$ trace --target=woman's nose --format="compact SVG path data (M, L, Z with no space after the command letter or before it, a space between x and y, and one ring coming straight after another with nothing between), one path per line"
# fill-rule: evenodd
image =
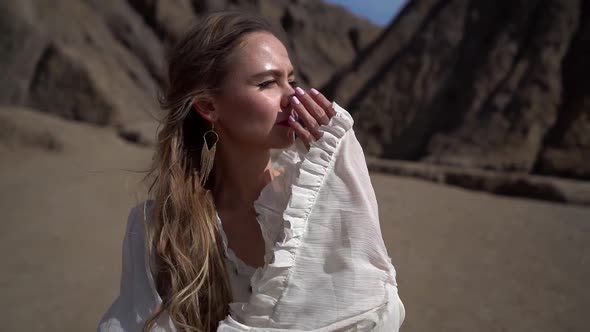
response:
M295 95L295 91L293 87L290 85L288 85L288 87L284 89L281 101L281 108L285 108L289 105L291 101L291 97Z

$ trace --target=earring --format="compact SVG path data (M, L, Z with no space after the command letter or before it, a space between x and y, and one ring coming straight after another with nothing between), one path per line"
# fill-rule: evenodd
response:
M203 147L201 153L200 181L201 186L204 187L210 172L212 169L215 157L216 149L216 145L219 140L219 136L214 130L214 124L212 124L212 129L211 129L204 133L203 138L204 142ZM215 139L210 148L206 136L210 133L215 135Z

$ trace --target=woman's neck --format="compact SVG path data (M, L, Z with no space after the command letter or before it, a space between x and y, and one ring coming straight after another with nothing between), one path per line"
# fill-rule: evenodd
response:
M214 176L214 186L213 195L217 209L226 209L231 210L251 207L253 203L258 197L261 191L274 177L271 160L271 154L269 149L252 149L248 150L241 148L235 148L227 147L224 149L218 148L212 175Z

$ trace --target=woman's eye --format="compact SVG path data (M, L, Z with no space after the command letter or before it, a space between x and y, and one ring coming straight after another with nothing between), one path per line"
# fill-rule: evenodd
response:
M275 83L275 81L274 80L271 80L263 82L259 84L257 85L262 88L266 88Z
M296 81L290 81L289 84L293 87L294 87L298 86L298 82Z

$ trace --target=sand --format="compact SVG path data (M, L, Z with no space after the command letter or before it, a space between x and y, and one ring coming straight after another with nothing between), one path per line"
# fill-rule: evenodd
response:
M501 197L409 179L374 174L372 178L378 198L383 234L392 260L398 272L399 292L408 312L402 331L586 331L589 321L587 311L590 306L590 291L587 284L590 279L590 208L569 206L532 200Z
M407 311L402 331L585 331L589 322L590 292L585 282L590 280L590 208L537 201L502 197L395 176L372 174L372 179L379 202L383 234L398 275L399 289ZM17 127L25 129L18 139L0 135L0 208L3 213L0 234L0 248L3 270L0 275L3 303L0 309L4 331L91 331L118 292L122 238L129 208L144 198L143 189L138 183L141 174L120 170L124 168L141 169L147 167L152 150L121 141L111 129L71 124L39 114L23 113L10 117ZM55 151L37 146L30 138L40 134L52 136L60 147Z

